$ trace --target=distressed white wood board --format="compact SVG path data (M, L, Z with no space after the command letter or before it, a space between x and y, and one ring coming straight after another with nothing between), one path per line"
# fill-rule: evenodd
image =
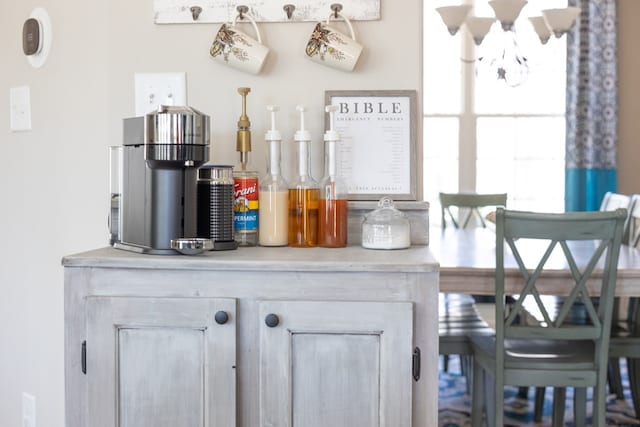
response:
M380 20L380 0L284 0L278 3L271 0L238 0L237 2L204 0L154 0L154 23L159 24L200 23L219 23L233 21L238 13L236 9L237 5L244 5L249 8L249 12L257 22L298 22L326 20L332 12L330 6L336 2L343 6L341 13L351 20ZM284 4L292 4L296 7L290 20L287 15L283 8ZM197 20L193 19L191 10L192 6L200 6L202 10Z

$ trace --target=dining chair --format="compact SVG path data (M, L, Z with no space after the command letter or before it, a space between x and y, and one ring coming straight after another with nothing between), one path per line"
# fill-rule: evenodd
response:
M467 227L473 215L477 217L482 227L486 227L486 222L481 212L481 208L489 207L506 206L507 200L507 193L486 194L472 193L441 193L438 194L441 207L441 211L442 227L445 228L447 223L446 218L447 214L452 223L455 228L460 228L461 223L463 229ZM458 216L462 211L466 210L466 216L464 216L464 220L459 223L451 209L455 207L458 209Z
M472 367L471 350L468 337L476 335L485 336L494 334L494 330L478 312L475 299L471 295L439 293L439 354L443 356L443 371L448 372L449 359L452 354L460 356L461 373L465 376L467 389L469 393ZM477 216L482 227L486 227L486 223L480 209L488 207L506 206L507 200L507 194L447 193L440 192L439 196L442 218L442 228L446 227L445 211L448 215L455 228L465 228L470 225L470 220L473 213ZM450 208L468 209L465 220L458 223Z
M619 208L628 209L623 230L622 244L628 243L630 207L632 200L629 195L613 192L606 192L599 208L600 211L614 211ZM629 334L629 314L623 319L620 315L621 307L629 304L632 300L614 297L611 334L610 341L628 338ZM622 382L619 357L610 355L607 378L610 390L618 399L624 399L624 392ZM534 410L534 421L539 422L542 417L545 391L545 387L538 387L536 391ZM557 412L563 412L566 390L557 387L554 391L554 402ZM562 303L564 297L551 297L546 299L545 304L548 311L553 319L553 313ZM585 321L584 306L574 306L571 316L574 322ZM632 341L626 341L623 345L631 350L633 346ZM594 304L599 303L596 297Z
M640 418L640 323L638 307L640 303L638 297L630 297L628 301L625 318L619 320L612 329L609 349L610 367L610 381L612 385L612 391L620 398L624 399L621 379L619 358L626 358L632 400L635 412L636 418ZM630 199L629 210L625 227L626 244L635 248L640 248L640 194L633 194Z
M623 244L628 244L629 236L629 221L631 210L631 196L625 194L613 192L606 192L603 197L600 207L600 211L612 211L619 208L627 208L628 212L622 239ZM614 302L612 329L612 337L623 338L627 335L628 316L622 317L620 312L625 312L624 307L629 307L631 300L630 298L619 298L615 297ZM624 399L624 392L622 382L619 358L611 356L609 364L609 372L608 379L611 392L615 394L617 398Z
M513 211L498 208L496 215L496 333L495 337L471 337L474 365L472 401L472 426L480 427L485 409L489 426L503 426L504 385L544 387L575 387L575 425L586 425L586 387L593 387L593 426L605 427L606 379L608 346L611 327L618 259L626 213L625 208L611 212L536 213ZM565 257L573 280L568 280L564 299L556 317L552 319L540 298L542 292L537 287L537 279L543 274L555 274L545 263L554 250ZM505 250L510 250L517 265L517 278L509 274L510 292L521 296L511 304L505 304ZM567 320L575 303L585 305L589 321L575 324ZM531 298L546 321L530 322L523 304ZM532 259L522 256L532 243L545 245L535 266L528 265ZM598 309L594 307L590 295L594 290L600 295ZM577 262L573 251L584 257ZM597 266L602 269L594 275Z
M632 200L631 196L626 194L611 192L606 192L603 197L599 210L602 211L613 211L619 208L624 208L628 209L628 215L630 208ZM627 244L629 237L629 215L628 216L625 225L625 229L623 232L623 244Z
M448 372L449 356L456 355L460 357L460 370L466 381L466 393L471 393L471 383L470 383L472 368L471 348L469 340L469 336L476 335L490 336L495 334L494 330L478 311L474 298L470 294L439 293L439 355L443 356L443 371Z

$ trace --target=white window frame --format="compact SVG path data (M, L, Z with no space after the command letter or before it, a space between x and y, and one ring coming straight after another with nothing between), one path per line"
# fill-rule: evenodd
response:
M456 118L458 122L458 192L473 192L477 190L477 163L478 159L477 152L477 127L478 119L496 117L504 118L537 117L563 118L564 114L551 113L547 114L529 114L515 113L497 114L475 113L475 87L476 81L475 64L463 63L461 74L461 107L459 113L442 113L424 112L423 118ZM477 54L472 39L465 34L460 34L455 37L462 37L460 45L462 58L473 58ZM426 180L423 184L425 198L430 197L431 212L439 212L439 201L434 199L435 195L427 190L433 187ZM518 208L517 198L509 194L509 206L515 209ZM428 159L429 151L425 135L424 157ZM437 224L440 218L432 213L432 218ZM444 25L437 30L446 32ZM429 176L425 172L424 177Z

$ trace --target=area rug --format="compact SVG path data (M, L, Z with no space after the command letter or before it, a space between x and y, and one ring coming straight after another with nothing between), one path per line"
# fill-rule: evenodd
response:
M439 371L439 427L471 427L470 417L471 401L470 396L466 394L465 379L461 376L454 362L448 372ZM533 398L534 392L530 391L528 400L519 398L516 387L505 387L505 427L541 427L551 426L552 396L552 388L547 388L545 398L543 418L541 423L534 423L533 418L534 403ZM629 394L628 378L626 374L626 368L623 362L622 366L623 384L625 388L625 399L616 399L615 395L608 396L607 406L607 426L640 426L640 421L636 420L631 398ZM565 427L586 427L573 424L573 390L568 388L565 418ZM588 423L591 423L591 398L589 390L587 398Z

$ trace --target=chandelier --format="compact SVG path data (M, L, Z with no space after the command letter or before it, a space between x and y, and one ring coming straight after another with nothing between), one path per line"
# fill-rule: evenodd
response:
M481 56L474 60L462 60L466 62L477 62L477 66L487 66L498 80L503 81L510 86L518 86L527 80L529 69L528 60L519 47L515 27L515 22L524 6L527 4L527 0L493 0L488 2L494 11L495 17L482 17L469 15L473 5L467 4L436 8L451 35L455 35L463 25L471 36L476 46L480 46L487 35L496 22L500 25L503 39L496 51L489 56ZM580 12L580 7L567 7L542 10L542 15L529 17L530 22L541 43L546 45L552 34L559 38L569 31Z

